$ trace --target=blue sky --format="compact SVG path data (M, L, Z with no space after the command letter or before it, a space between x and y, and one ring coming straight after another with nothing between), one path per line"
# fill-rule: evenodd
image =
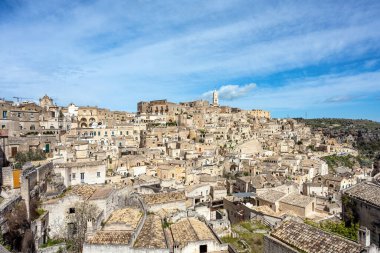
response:
M249 109L256 108L271 110L273 117L326 117L365 118L380 121L380 1L263 1L245 0L206 1L100 0L87 1L55 0L38 1L0 0L0 96L9 99L15 96L37 99L46 93L54 98L59 105L66 105L71 102L81 105L96 105L116 110L136 111L136 102L143 100L166 99L176 102L210 98L210 90L220 90L221 104Z

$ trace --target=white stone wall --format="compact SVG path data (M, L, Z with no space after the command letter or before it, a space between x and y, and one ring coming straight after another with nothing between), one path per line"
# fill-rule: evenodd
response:
M227 251L228 249L228 245L226 244L221 244L215 241L207 240L208 241L203 241L191 242L181 249L176 249L175 248L174 253L199 253L200 251L200 246L203 245L207 245L207 252L216 252Z
M169 202L165 203L152 205L147 205L147 210L151 212L157 212L163 209L168 210L186 210L186 204L185 200L181 201Z
M191 198L193 197L197 197L202 196L201 198L201 202L203 202L207 201L208 197L210 193L210 185L204 185L196 188L189 192L186 192L186 196Z
M214 188L212 191L212 196L213 200L220 200L227 196L227 189L221 189L223 190L217 189L215 190Z
M65 185L66 187L74 185L78 185L83 183L88 184L103 184L105 183L106 171L106 165L104 164L98 164L100 165L83 166L64 168L66 167L57 168L56 166L55 171L60 173L64 179ZM84 178L82 181L81 177L81 173L84 173Z
M131 246L125 245L107 245L93 244L89 244L85 243L83 247L83 253L119 253L123 252L140 253L169 253L169 249L148 249L138 248L140 249L134 248L129 247Z
M133 167L132 166L131 171L133 171L133 175L134 177L138 177L139 175L146 174L147 168L147 166L135 166L137 167Z
M73 195L71 196L67 196L52 203L48 201L48 202L42 204L42 208L49 211L49 238L61 238L65 237L67 232L66 225L66 218L69 213L69 208L75 208L76 203L82 200L77 196Z

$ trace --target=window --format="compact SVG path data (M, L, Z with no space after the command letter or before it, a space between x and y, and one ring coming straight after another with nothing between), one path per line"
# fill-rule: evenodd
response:
M11 147L11 156L12 158L16 156L17 152L18 152L17 147Z
M100 172L97 172L97 176L99 179L100 175Z
M75 213L75 208L69 208L69 213L71 214Z
M74 173L72 173L72 179L75 179L76 178L76 174Z
M120 131L120 135L122 135L122 131Z
M3 111L3 119L6 119L7 117L7 111Z
M76 234L77 232L76 224L74 223L68 223L68 235L71 236Z
M207 253L207 245L200 245L200 251L199 249L200 253Z
M84 173L80 173L80 177L82 184L84 181Z
M2 129L5 129L5 125L2 125Z

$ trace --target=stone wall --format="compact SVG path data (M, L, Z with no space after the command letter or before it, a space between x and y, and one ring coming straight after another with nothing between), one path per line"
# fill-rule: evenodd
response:
M207 245L207 251L210 252L224 252L228 250L228 244L220 244L219 242L212 240L208 240L206 241L201 241L191 242L181 249L174 249L174 253L199 253L200 251L200 246L203 245Z
M300 252L290 247L284 243L270 236L266 235L264 237L264 253L298 253Z
M176 201L174 202L170 202L158 204L151 205L147 205L147 210L151 212L157 212L164 209L167 210L186 210L186 201Z
M47 187L46 181L49 171L52 171L53 166L52 161L41 166L36 168L32 167L23 169L21 177L21 197L25 202L27 209L28 219L30 219L30 204L31 198L38 197L37 195L46 192Z
M3 233L6 233L6 226L4 226L6 222L5 215L13 209L15 205L21 201L21 199L20 195L16 194L15 194L4 200L0 205L0 226L2 230Z
M67 230L67 217L69 213L69 208L75 208L76 204L83 200L76 195L70 195L63 198L51 200L46 202L42 204L42 208L49 212L49 238L61 238L66 236Z
M301 217L305 217L306 215L306 211L304 207L301 207L297 206L282 202L280 202L280 211L291 211Z
M13 175L12 170L14 169L10 166L8 167L3 167L2 170L2 176L1 174L2 180L2 184L3 186L7 186L13 188Z
M380 212L380 208L376 206L370 204L363 201L361 201L355 198L349 198L352 200L353 204L351 205L353 208L354 217L356 214L359 221L360 226L363 226L369 229L371 232L370 237L371 235L371 243L375 244L376 245L380 245L380 226L379 222ZM347 205L347 203L343 202L343 213L347 212L349 208Z
M64 252L62 253L67 252L66 248L66 244L64 243L60 243L62 244L58 244L50 247L42 248L38 249L37 252L38 253L49 253ZM61 250L63 251L58 251Z
M114 245L116 244L110 245L90 244L85 243L83 247L83 253L118 253L122 252L141 253L169 253L169 249L154 249L134 248L129 247L131 246L125 245Z

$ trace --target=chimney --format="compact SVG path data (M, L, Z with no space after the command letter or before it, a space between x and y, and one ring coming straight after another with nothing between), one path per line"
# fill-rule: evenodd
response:
M369 247L370 245L370 230L363 226L361 226L358 231L358 243L360 244L364 247Z
M87 233L88 235L92 235L92 234L94 231L94 224L93 219L89 218L87 221Z

